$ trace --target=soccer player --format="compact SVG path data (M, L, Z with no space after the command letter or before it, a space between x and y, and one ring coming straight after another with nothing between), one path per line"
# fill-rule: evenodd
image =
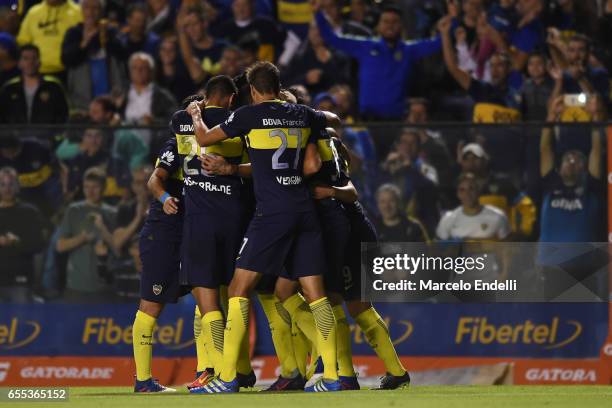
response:
M380 389L394 389L410 385L410 376L399 359L390 337L386 324L370 302L360 301L361 279L361 242L377 242L377 234L362 205L357 200L357 193L350 179L349 169L350 157L346 148L334 135L333 129L327 129L332 136L331 145L337 146L335 150L341 159L338 163L340 178L337 183L328 186L318 185L314 187L313 193L316 198L334 197L341 201L346 215L350 222L350 237L345 254L343 271L344 281L342 296L345 300L348 312L365 334L368 343L384 363L387 373L381 380ZM347 378L342 382L344 386L358 387L357 379ZM350 342L346 351L350 354Z
M224 140L202 149L194 136L192 117L184 109L175 113L171 122L171 127L176 136L178 151L182 158L184 179L185 211L181 272L181 282L192 287L192 294L196 300L201 318L199 325L204 344L204 350L198 349L198 378L189 387L193 393L213 378L212 372L219 372L222 359L225 322L221 307L220 288L228 285L233 274L235 258L242 239L244 209L241 202L242 181L238 176L214 176L201 169L200 157L204 155L220 155L231 164L240 164L243 153L243 143L239 137ZM230 114L229 107L237 91L232 79L226 76L216 76L208 81L204 90L204 102L195 102L204 105L204 119L211 128L224 121ZM238 377L241 386L254 386L255 378L248 356L248 347L245 347L239 360ZM202 367L202 353L206 353L212 367Z
M206 393L237 392L239 384L235 374L240 346L247 333L249 318L249 294L255 287L262 274L279 275L284 266L288 276L298 280L316 322L318 349L326 366L322 379L305 391L340 391L341 387L336 370L336 332L334 314L325 293L321 275L323 252L320 226L304 178L315 173L321 167L316 145L310 141L311 128L340 125L338 117L330 113L316 111L304 106L279 101L280 83L278 68L269 62L259 62L248 68L247 75L254 104L237 109L223 124L210 129L203 122L199 105L191 103L187 111L192 115L197 141L202 146L209 146L226 139L238 136L244 137L250 158L257 206L255 214L244 237L238 254L234 276L229 287L229 307L225 332L223 362L219 376L203 387Z
M159 153L154 172L149 179L148 187L156 200L151 203L148 215L140 235L139 247L141 261L143 266L140 285L141 297L140 304L133 325L133 345L136 374L135 392L172 392L176 390L159 384L152 376L151 371L153 332L156 321L166 303L175 303L184 292L179 281L181 237L183 222L183 205L180 198L182 187L182 175L179 163L176 139L171 137L165 144Z

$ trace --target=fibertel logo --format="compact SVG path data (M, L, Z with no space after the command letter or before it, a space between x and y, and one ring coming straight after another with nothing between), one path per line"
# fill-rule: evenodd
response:
M96 344L103 345L132 344L132 325L121 326L114 321L113 318L108 318L88 317L85 321L81 340L82 344ZM179 318L172 324L156 325L151 341L152 344L161 344L167 349L173 350L182 349L191 346L194 341L192 336L189 340L184 340L183 329L185 325L183 319Z
M41 330L40 323L33 321L26 321L20 320L16 317L13 317L8 324L0 324L0 350L9 350L22 347L34 341L38 336Z
M558 316L553 317L549 323L542 323L536 324L529 320L516 324L500 324L489 323L486 317L470 317L459 317L455 339L456 344L468 343L485 345L494 344L530 344L541 345L545 349L555 349L563 347L576 340L582 332L582 324L574 320L567 320L560 328L560 320ZM559 330L564 328L563 333L570 333L560 338Z

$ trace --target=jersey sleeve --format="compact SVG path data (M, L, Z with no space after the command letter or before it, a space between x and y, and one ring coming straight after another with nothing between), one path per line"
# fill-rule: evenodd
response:
M450 239L450 229L452 218L452 212L447 212L442 218L439 223L436 229L436 236L441 240L446 240Z
M231 113L227 119L219 125L224 132L228 138L241 137L247 134L251 128L258 126L251 126L248 122L248 112L247 107L243 107Z
M327 126L327 120L325 114L321 111L315 110L306 106L309 116L309 120L311 127L312 131L311 135L308 140L308 143L317 143L321 139L330 139L329 133L325 130Z
M159 152L156 163L156 168L162 168L170 174L172 174L179 169L179 159L176 141L173 137L172 139L168 140Z

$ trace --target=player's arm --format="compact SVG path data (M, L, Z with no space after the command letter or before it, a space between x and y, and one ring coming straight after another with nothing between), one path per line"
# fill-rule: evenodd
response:
M317 111L324 115L326 123L326 127L338 128L341 127L341 119L335 114L331 112L327 111Z
M170 175L164 168L158 167L157 166L151 175L147 183L147 187L152 194L163 206L163 211L169 215L178 213L178 198L170 196L168 192L165 189L166 182Z
M304 158L303 169L303 173L306 178L313 175L319 171L322 165L322 161L316 144L312 143L308 143L306 146Z
M191 115L194 127L194 131L196 139L200 146L210 146L227 138L227 136L221 127L219 126L209 129L203 121L200 107L197 102L193 102L187 107L187 112Z
M216 175L236 175L245 178L251 178L252 172L251 163L237 164L232 164L227 162L223 156L205 155L197 157L201 162L201 167L208 173Z
M342 202L347 203L351 203L355 202L358 198L358 194L356 189L350 180L345 186L341 187L332 186L321 184L315 184L312 188L313 197L317 200L327 198L334 198Z
M468 73L460 69L457 63L456 57L451 40L452 18L448 16L441 19L438 25L441 35L443 56L445 64L449 72L462 88L467 90L470 86L471 82L471 78Z

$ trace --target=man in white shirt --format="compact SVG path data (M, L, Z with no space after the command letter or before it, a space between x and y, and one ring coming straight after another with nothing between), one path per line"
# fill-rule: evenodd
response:
M499 208L489 205L482 205L478 202L480 193L476 177L471 173L464 173L459 178L457 190L457 195L461 205L455 209L446 213L440 221L437 227L436 232L437 237L442 240L489 240L500 241L506 239L511 232L508 220L505 214Z

